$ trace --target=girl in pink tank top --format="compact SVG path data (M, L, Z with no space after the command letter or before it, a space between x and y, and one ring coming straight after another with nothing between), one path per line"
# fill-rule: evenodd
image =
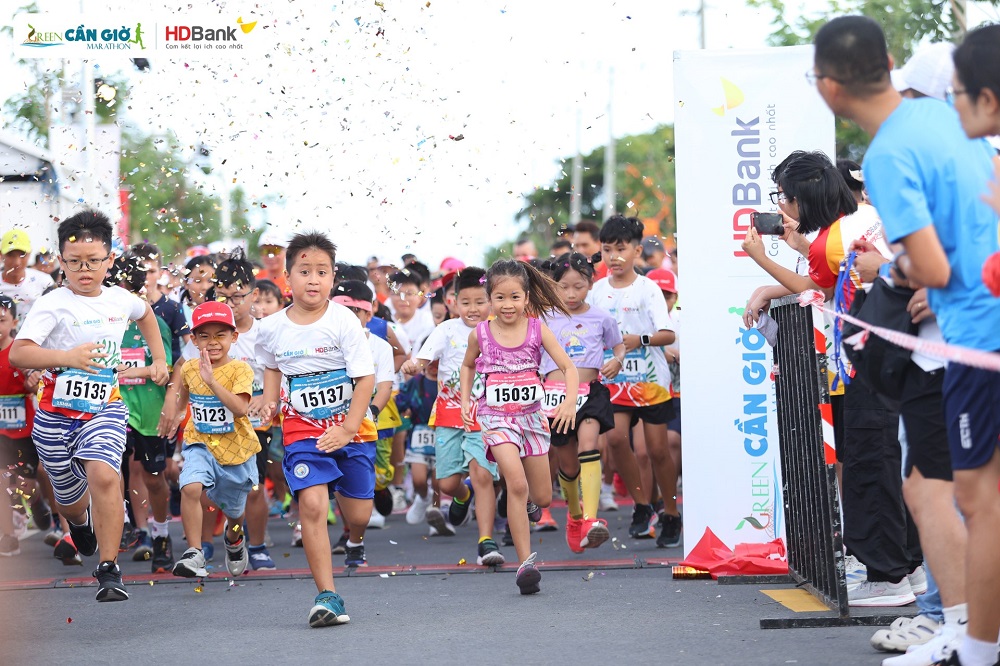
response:
M513 260L499 260L486 272L485 283L494 319L479 323L470 338L460 377L463 421L469 429L475 425L471 400L472 385L477 371L484 376L485 394L477 404L476 416L482 429L488 459L496 461L507 484L508 502L508 523L521 566L515 577L521 594L538 593L541 575L534 563L535 553L531 553L528 506L537 511L551 503L552 490L548 459L550 436L548 420L540 411L543 392L538 370L543 347L566 376L567 398L557 411L552 423L559 433L575 427L578 372L552 332L539 318L543 313L558 310L567 314L552 280L528 264Z

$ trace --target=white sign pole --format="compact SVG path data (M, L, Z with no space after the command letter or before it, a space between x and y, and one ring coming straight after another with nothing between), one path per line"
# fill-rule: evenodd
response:
M834 118L804 74L812 69L812 46L746 50L676 52L674 56L678 233L678 245L685 266L678 279L684 314L683 355L683 454L685 550L690 553L708 526L726 545L767 542L783 535L780 461L771 349L755 329L745 330L741 318L746 301L757 286L776 283L742 252L741 243L749 227L751 211L774 211L768 195L775 187L770 177L776 165L794 150L819 150L834 156ZM769 244L769 255L781 264L794 269L798 255L775 237Z

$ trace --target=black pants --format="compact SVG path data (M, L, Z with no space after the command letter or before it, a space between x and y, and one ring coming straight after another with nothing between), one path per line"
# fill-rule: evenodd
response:
M849 552L867 566L869 581L888 580L897 581L912 571L915 562L920 560L919 546L902 498L901 463L901 450L898 439L899 414L885 408L876 395L856 379L845 388L843 456L839 456L843 464L843 492L844 540Z

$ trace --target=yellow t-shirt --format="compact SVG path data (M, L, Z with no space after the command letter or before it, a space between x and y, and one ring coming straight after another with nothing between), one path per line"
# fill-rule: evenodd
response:
M244 463L260 450L260 444L248 417L235 418L231 411L226 408L203 381L199 373L199 359L195 358L186 362L183 368L183 382L189 393L192 413L184 432L185 446L195 443L203 443L221 465L235 465ZM213 374L217 382L233 393L251 395L254 376L251 367L243 361L232 360L224 365L213 369Z

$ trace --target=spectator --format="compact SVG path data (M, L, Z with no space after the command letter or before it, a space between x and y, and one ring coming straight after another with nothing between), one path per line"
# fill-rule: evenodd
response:
M258 241L258 246L261 259L265 269L256 275L257 280L265 279L270 280L278 285L286 299L290 298L291 292L289 287L285 270L287 241L286 234L272 226L265 229Z
M48 273L26 267L31 250L30 240L26 231L22 229L13 229L4 234L0 242L0 254L2 254L3 273L0 282L0 293L12 299L17 306L18 316L24 321L33 304L54 281Z
M661 239L655 236L648 236L642 240L642 258L649 270L655 270L663 267L663 263L666 256L665 248Z

